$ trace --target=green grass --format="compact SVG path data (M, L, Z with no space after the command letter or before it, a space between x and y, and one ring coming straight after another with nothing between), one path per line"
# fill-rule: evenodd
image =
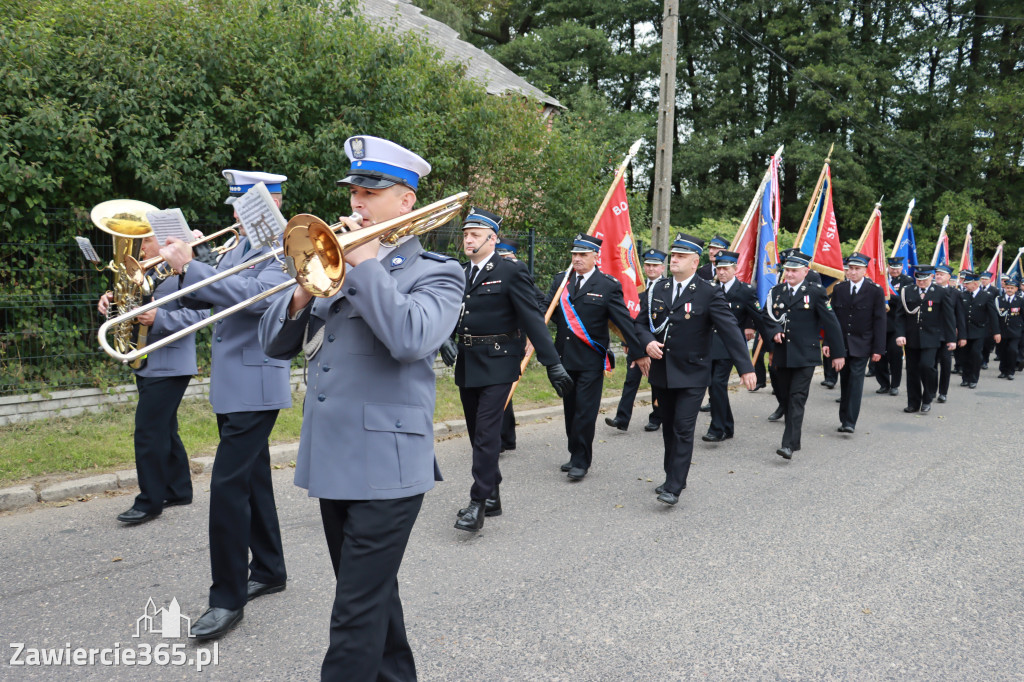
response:
M11 484L24 479L43 475L76 473L95 474L134 467L133 433L135 404L112 406L102 413L37 421L0 427L0 441L3 445L3 454L0 458L0 484ZM179 433L190 456L214 455L218 441L216 419L205 399L192 399L182 403L178 413ZM514 402L517 412L560 402L547 380L545 369L533 362L528 368L516 392ZM450 376L438 379L435 421L455 420L463 417L458 390ZM296 441L300 435L302 394L294 395L294 407L280 411L270 442ZM619 395L624 377L622 362L605 382L604 396Z

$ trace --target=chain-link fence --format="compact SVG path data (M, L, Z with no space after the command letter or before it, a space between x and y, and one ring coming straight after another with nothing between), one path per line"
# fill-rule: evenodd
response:
M48 210L48 225L38 227L38 242L0 242L0 355L0 396L81 388L113 386L132 382L131 371L102 353L95 337L103 319L96 307L99 296L111 286L111 272L99 271L86 261L70 234L89 238L104 264L112 258L112 237L96 228L87 218L66 209ZM539 286L545 293L553 275L568 264L567 241L564 237L541 236L533 230L501 233L518 241L518 257L529 265ZM456 221L421 237L426 248L462 259L460 222ZM209 329L197 333L197 352L201 376L209 373ZM189 226L209 233L223 225L193 223Z

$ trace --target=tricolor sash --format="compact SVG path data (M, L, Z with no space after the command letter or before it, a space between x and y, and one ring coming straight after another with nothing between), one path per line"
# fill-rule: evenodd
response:
M612 372L612 367L606 349L592 339L586 329L578 315L569 297L568 287L563 287L560 299L560 307L565 320L569 328L577 338L603 356L604 360L604 372Z

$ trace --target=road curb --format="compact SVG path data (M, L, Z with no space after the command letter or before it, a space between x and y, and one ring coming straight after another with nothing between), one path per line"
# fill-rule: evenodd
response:
M37 490L27 484L0 489L0 512L21 509L35 505L41 507L43 502L56 502L131 488L139 485L135 468L106 474L67 480L45 486ZM298 454L298 442L271 444L270 457L272 466L279 468L293 464ZM562 416L563 407L558 404L517 412L517 422L523 424ZM467 429L464 419L434 423L434 441L444 440L465 434ZM214 456L190 457L190 467L194 475L211 473L214 462ZM618 396L601 399L602 408L613 407L620 401ZM636 395L636 400L651 400L651 391L641 391Z

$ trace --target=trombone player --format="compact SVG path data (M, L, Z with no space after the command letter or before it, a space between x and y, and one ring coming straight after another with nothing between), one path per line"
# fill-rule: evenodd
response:
M291 407L290 362L265 356L257 339L259 316L273 303L273 296L217 322L213 330L210 401L217 418L220 437L210 484L209 532L212 581L208 610L192 625L192 634L199 640L218 638L240 622L245 604L253 598L284 590L287 577L270 471L269 438L280 409ZM251 259L255 265L186 295L183 300L191 307L225 309L289 279L273 258L258 258L271 247L251 248L242 228L237 246L226 253L215 268L194 259L190 245L172 238L160 252L169 266L181 275L177 279L182 287L191 285ZM268 173L224 170L231 197L226 201L229 205L259 182L264 182L279 207L284 176Z
M331 619L329 645L320 672L324 680L416 679L415 662L406 635L397 577L406 545L426 493L440 477L434 456L433 421L436 380L432 365L439 348L456 325L466 280L457 260L426 251L413 233L389 247L376 238L341 252L349 271L338 294L315 298L301 286L271 306L260 321L260 339L268 355L286 362L304 349L308 366L307 394L294 482L319 500L326 541L337 582ZM339 184L349 188L351 208L362 220L342 219L350 228L365 229L412 212L420 179L430 171L430 165L418 155L388 140L362 135L347 139L344 147L352 166Z
M193 495L188 456L178 432L177 411L191 378L198 372L196 359L195 338L193 334L148 354L142 365L134 370L139 398L135 416L134 443L137 473L140 491L130 508L117 516L117 520L129 526L144 523L159 517L165 507L191 504ZM165 306L140 315L137 323L149 327L148 339L150 343L199 321L207 316L207 312L190 309L175 301ZM177 289L177 279L168 277L155 284L153 297L158 300ZM142 240L140 254L143 259L155 257L160 247L156 235L150 235ZM113 297L112 292L107 292L99 300L97 308L102 315L107 316Z

